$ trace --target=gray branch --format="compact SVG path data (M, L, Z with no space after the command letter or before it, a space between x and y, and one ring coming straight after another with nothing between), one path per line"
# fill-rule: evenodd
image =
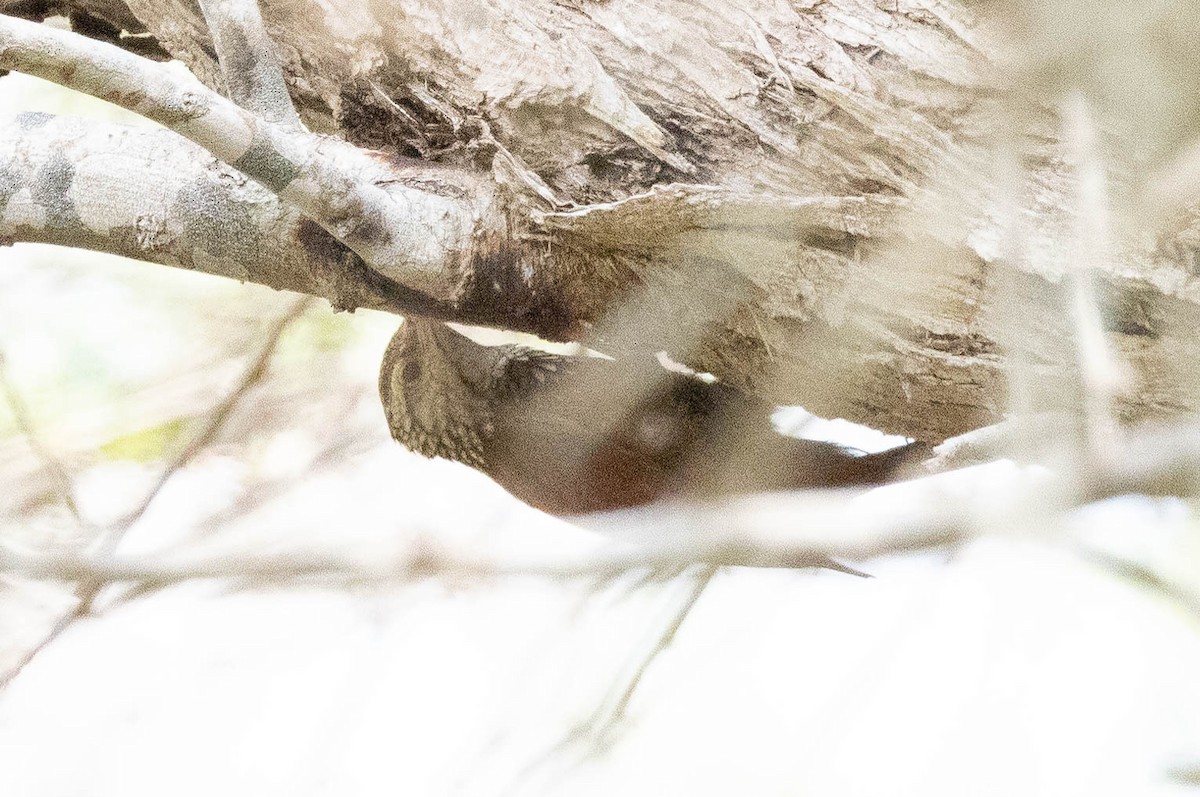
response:
M0 241L46 243L101 251L326 298L336 307L438 313L438 309L414 292L405 293L370 273L350 251L273 194L192 143L168 131L28 113L0 125Z
M292 101L271 41L267 34L256 0L201 0L200 4L211 34L230 97L236 104L281 127L300 129L301 124Z
M341 141L271 124L208 89L185 70L144 59L103 43L38 24L0 15L0 67L27 73L103 99L150 118L201 145L218 158L254 178L307 215L364 259L365 263L396 282L444 299L454 294L465 258L471 251L476 234L502 222L491 217L493 196L487 181L474 179L469 173L423 165L406 167Z

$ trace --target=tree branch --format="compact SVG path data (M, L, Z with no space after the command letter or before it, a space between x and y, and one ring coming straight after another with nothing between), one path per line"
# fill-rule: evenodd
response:
M28 73L117 104L169 127L255 179L306 214L382 274L402 284L446 300L453 296L477 234L503 226L495 215L491 185L464 172L420 164L398 164L334 139L271 124L215 93L181 69L144 59L109 45L35 23L0 15L0 67Z
M485 129L516 161L497 155L491 162L515 223L495 239L505 243L502 275L481 268L474 284L498 292L472 309L455 294L437 317L536 332L544 337L581 339L613 356L668 350L673 358L747 392L933 443L1000 420L1015 399L1040 412L1074 408L1083 375L1063 292L1074 256L1074 220L1089 213L1076 186L1082 172L1065 162L1063 127L1046 103L1007 90L1006 59L993 59L985 26L958 4L918 16L868 0L749 8L723 0L694 15L672 0L625 4L639 19L669 22L629 41L618 6L588 3L569 15L505 1L434 31L405 13L376 19L379 28L351 33L331 23L318 3L263 4L263 12L288 66L306 120L330 116L327 129L386 149L421 152L478 169L494 150ZM1113 413L1122 423L1197 411L1193 360L1200 351L1200 283L1194 278L1198 217L1188 210L1163 231L1121 214L1124 186L1116 182L1109 260L1091 274L1110 359L1128 372L1126 388L1112 391ZM129 6L181 58L218 85L205 27L190 3L131 2ZM614 132L625 115L599 112L615 96L624 110L639 108L663 128L706 186L669 186L682 177ZM695 291L698 264L741 292L734 312L720 315L733 291L715 297ZM1126 175L1125 147L1104 147L1105 162ZM720 22L735 10L770 41ZM655 30L676 30L695 46L681 50ZM634 344L623 350L604 336L619 327ZM539 43L535 52L504 35L512 29ZM1011 383L1012 362L1024 362L1025 385ZM679 340L682 327L704 331L701 340ZM579 205L538 215L560 201ZM1008 154L996 153L998 125ZM593 117L580 124L579 101Z
M692 565L779 568L821 567L831 559L856 561L956 546L1018 524L1036 506L1041 520L1090 502L1128 493L1200 495L1200 426L1145 430L1123 449L1115 462L1104 461L1063 474L1029 472L1010 483L954 485L932 480L905 485L905 498L887 502L886 512L856 494L833 490L754 496L712 504L661 505L591 517L585 525L620 529L624 538L654 541L644 545L625 545L579 559L499 561L444 551L422 540L392 559L359 560L301 553L274 556L122 557L110 553L40 556L0 547L0 571L32 578L161 586L197 579L228 579L260 586L316 581L324 583L396 583L415 579L448 576L486 581L499 577L531 576L558 579L610 579L633 571L677 572Z
M373 274L354 254L277 197L190 142L164 130L27 113L0 124L0 241L45 243L95 250L326 298L337 309L368 308L454 319L453 309Z
M271 41L267 34L256 0L200 0L200 4L211 34L230 97L234 103L281 127L303 129L291 99Z
M310 581L338 584L404 583L416 579L451 576L484 582L497 578L530 576L564 580L613 578L626 573L650 569L673 572L700 561L714 567L735 566L799 568L820 566L826 555L811 546L786 547L759 544L742 539L715 543L698 542L647 549L639 547L578 561L546 561L502 562L444 553L424 542L395 558L367 564L349 559L311 554L267 556L229 556L181 558L79 555L33 556L0 546L0 572L40 579L146 584L164 586L199 579L229 579L257 586L282 585ZM903 551L942 547L960 538L940 532L922 537L904 537L898 544Z
M161 557L125 557L108 554L35 556L0 547L0 571L35 578L139 583L161 586L197 579L229 579L261 586L317 580L326 583L395 583L420 578L448 576L486 581L499 577L533 576L556 579L611 579L633 571L678 572L693 565L786 568L822 567L832 559L863 559L959 544L972 538L982 523L957 501L920 500L886 516L861 508L842 491L816 491L753 497L711 505L658 506L592 517L594 522L621 529L630 538L658 541L647 545L618 546L600 554L573 560L492 561L465 554L448 553L423 540L392 559L373 558L369 564L360 560L301 553L272 556Z

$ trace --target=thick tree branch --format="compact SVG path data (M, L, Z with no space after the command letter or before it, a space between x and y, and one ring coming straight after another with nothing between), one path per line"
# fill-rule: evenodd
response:
M371 273L352 252L273 194L187 140L168 131L31 113L0 123L0 241L45 243L91 249L326 298L338 309L366 308L449 317L450 309Z
M156 121L203 146L214 155L254 178L305 213L385 276L444 300L453 297L478 235L503 227L503 219L496 218L489 184L464 172L385 160L338 140L274 126L208 89L186 72L127 53L116 47L12 17L0 16L0 67L22 71L112 102Z
M349 28L333 24L320 3L263 0L262 10L305 120L322 118L349 140L492 171L512 218L488 256L468 265L470 285L440 305L443 317L578 339L615 356L669 350L675 359L766 398L933 442L997 421L1014 405L1010 374L1023 371L1015 402L1038 412L1076 408L1085 380L1063 289L1075 266L1090 269L1111 362L1128 376L1111 395L1118 422L1175 416L1198 409L1193 363L1200 354L1200 285L1194 264L1200 217L1184 212L1157 238L1141 216L1122 218L1123 184L1083 208L1061 121L1044 110L1060 103L1062 85L1029 103L982 22L952 3L914 15L910 6L864 0L750 5L720 0L697 9L669 0L620 0L566 6L497 0L470 20L449 16L432 28L426 0L395 0L386 14L368 0L347 0L338 18L364 21ZM130 0L129 9L211 87L221 84L203 20L191 2ZM1098 203L1111 205L1113 238L1107 263L1076 263L1075 220ZM1109 142L1103 133L1091 161L1129 175L1125 142ZM670 168L655 151L682 156L694 170ZM1089 97L1106 132L1103 103Z

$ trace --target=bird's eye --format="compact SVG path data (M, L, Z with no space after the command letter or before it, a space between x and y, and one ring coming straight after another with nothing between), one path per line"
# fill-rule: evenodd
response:
M409 361L404 365L403 372L403 379L407 382L412 382L418 380L421 376L422 370L420 364L414 361Z

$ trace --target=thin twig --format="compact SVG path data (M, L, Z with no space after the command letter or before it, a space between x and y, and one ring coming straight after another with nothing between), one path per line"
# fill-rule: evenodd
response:
M204 424L192 438L164 468L159 477L139 505L115 524L115 531L109 533L112 539L96 548L103 553L111 552L123 534L137 522L148 509L166 484L177 472L191 462L197 454L209 445L245 394L259 382L265 374L267 366L286 328L311 307L315 300L310 297L305 297L293 303L266 331L263 341L234 389L207 414Z
M687 592L660 631L654 644L642 657L615 699L606 700L598 710L592 721L594 737L601 743L609 737L616 726L624 720L629 706L646 673L657 658L672 644L684 622L718 570L714 565L698 565L690 575L685 573L685 578L690 577L691 583Z
M1200 763L1195 763L1188 766L1175 767L1169 770L1168 777L1180 785L1196 787L1200 787Z
M89 525L84 519L74 498L74 481L64 464L55 455L41 439L32 420L32 416L18 389L11 379L4 352L0 350L0 389L2 389L17 426L25 437L31 449L40 458L52 477L54 489L59 499L82 528Z
M933 449L932 455L920 467L926 473L935 474L992 462L1005 458L1023 461L1046 451L1060 450L1072 442L1065 431L1071 428L1073 416L1063 411L1032 413L1024 409L1013 413L1014 417L1000 423L976 429L944 441ZM1031 448L1029 440L1039 441L1038 449Z
M211 34L218 61L226 82L230 99L244 108L275 124L301 130L301 122L293 104L273 44L268 35L256 0L200 0L200 7Z
M285 329L310 307L314 300L309 296L297 301L269 327L264 340L234 389L209 412L202 427L164 468L159 477L136 508L114 524L99 533L88 556L79 558L81 562L97 556L101 560L111 555L129 530L142 518L168 481L212 441L236 406L249 390L260 381ZM33 565L34 560L25 559L25 566L10 571L37 578L50 578L77 582L75 590L76 604L73 609L61 616L49 632L12 667L0 676L0 690L7 686L41 652L77 620L89 614L100 591L109 584L123 580L102 572L90 572L88 568L48 567ZM12 562L15 555L10 552L0 555L0 570L4 570L3 561Z
M680 628L719 568L711 565L701 565L689 567L690 573L675 573L675 579L692 578L683 600L675 605L666 623L661 626L653 644L638 660L628 678L618 681L617 685L595 710L589 719L572 727L554 744L542 751L513 777L503 795L515 794L522 790L537 773L556 763L569 768L578 765L610 744L615 731L625 718L628 707L645 674L658 656L668 648L678 634ZM639 579L638 586L645 586L656 571L652 571ZM570 759L564 757L569 753Z
M1173 583L1147 566L1127 558L1091 548L1080 550L1081 558L1102 568L1107 572L1119 578L1156 593L1190 613L1196 618L1200 618L1200 597L1192 591Z
M1109 217L1107 184L1092 115L1083 96L1076 91L1064 102L1065 136L1075 162L1077 184L1076 199L1076 225L1072 267L1069 271L1071 290L1071 309L1075 324L1075 339L1081 376L1081 400L1086 426L1086 441L1091 458L1109 461L1115 458L1118 441L1118 425L1113 413L1116 393L1121 377L1120 367L1108 344L1093 284L1093 274L1105 269L1111 256L1111 224Z
M228 579L258 586L296 583L391 584L444 576L487 583L499 577L533 576L563 580L607 578L648 569L667 572L692 565L788 568L823 566L832 559L856 560L958 546L1018 519L1028 506L1037 507L1041 517L1115 495L1141 492L1154 495L1194 495L1200 493L1200 426L1178 426L1131 435L1117 462L1086 465L1067 474L1032 473L988 496L971 486L970 500L933 480L909 485L909 500L882 513L844 493L826 491L746 497L689 511L696 520L692 534L684 539L622 548L574 560L499 562L441 552L425 543L395 558L368 563L315 555L186 557L120 557L111 553L58 556L31 556L0 548L0 572L100 585L116 582L160 586L198 579ZM669 517L679 518L680 507L664 506L612 514L607 520L651 540Z
M849 494L833 490L745 497L689 510L695 521L690 536L637 546L625 546L575 560L499 562L445 554L425 544L389 562L381 561L369 567L360 562L309 555L148 558L117 557L106 551L56 557L0 556L0 571L40 578L167 583L206 578L248 579L268 584L315 578L337 581L386 582L405 577L451 574L482 577L537 576L560 579L609 578L632 572L678 570L693 565L787 568L825 566L831 558L855 561L960 545L1006 522L1004 510L1033 505L1043 514L1122 494L1191 495L1200 492L1200 425L1145 430L1131 437L1116 466L1096 465L1065 476L1035 471L1015 483L1002 484L990 501L977 485L969 486L971 502L951 486L931 480L908 485L909 500L882 513ZM603 523L651 539L667 518L679 519L680 506L659 506L610 514ZM261 362L254 363L248 373L261 372ZM225 401L214 414L228 412Z

